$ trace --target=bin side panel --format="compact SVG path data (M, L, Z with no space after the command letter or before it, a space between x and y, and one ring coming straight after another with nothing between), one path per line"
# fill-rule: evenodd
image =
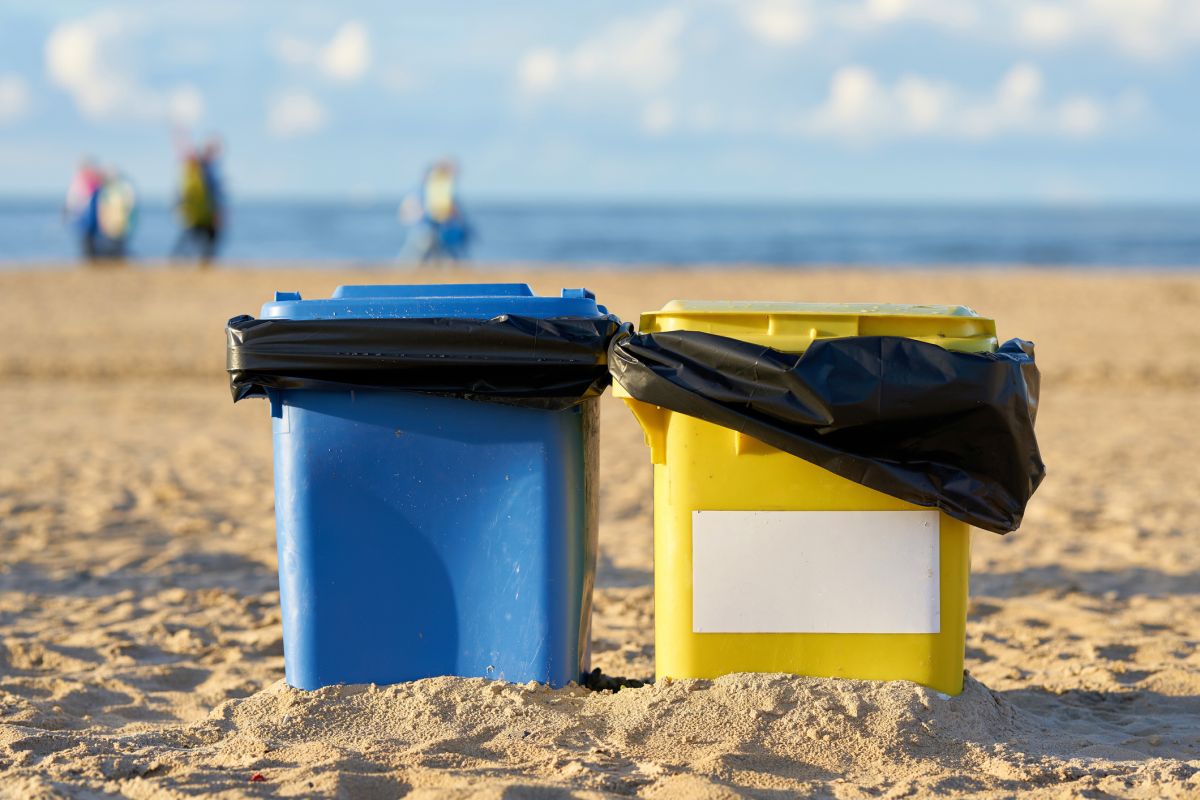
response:
M275 424L277 533L288 683L301 688L360 682L390 683L438 675L463 675L562 684L579 678L585 656L579 648L585 582L588 536L584 497L583 431L581 411L553 412L386 391L281 392L281 418Z
M665 463L655 466L655 544L656 670L658 677L709 678L738 671L781 672L819 676L890 680L908 679L954 695L961 691L969 565L969 528L965 524L940 514L938 564L941 629L936 633L695 633L693 622L693 554L692 521L694 511L915 511L920 508L862 486L773 448L738 448L737 433L685 415L671 413L666 422ZM842 596L853 603L853 586Z

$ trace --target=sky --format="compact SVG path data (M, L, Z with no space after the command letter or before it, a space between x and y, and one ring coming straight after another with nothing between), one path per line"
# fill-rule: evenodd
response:
M147 195L169 197L175 176L172 130L224 138L226 182L237 197L383 199L405 193L431 159L451 155L462 163L464 191L478 198L609 200L1132 203L1200 201L1200 0L740 0L684 2L459 3L91 2L0 0L0 195L58 195L83 154L123 169Z

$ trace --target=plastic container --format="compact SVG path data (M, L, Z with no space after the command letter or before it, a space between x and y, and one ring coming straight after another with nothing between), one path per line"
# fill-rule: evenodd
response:
M654 465L656 669L659 678L710 678L740 670L868 679L908 679L952 695L961 692L969 564L969 526L940 513L895 499L727 428L635 400L614 383L642 426ZM906 336L967 353L996 350L995 324L963 307L706 302L674 302L641 317L640 332L697 330L800 353L815 339L862 335Z
M287 683L304 690L337 683L390 683L442 675L474 676L563 686L588 671L591 601L596 552L595 494L597 411L595 399L561 411L380 389L352 390L270 389L274 439L277 538ZM280 293L262 308L263 319L326 319L445 317L484 319L507 313L539 318L605 315L586 290L564 290L562 297L538 297L524 284L339 287L330 299L302 300L297 293Z

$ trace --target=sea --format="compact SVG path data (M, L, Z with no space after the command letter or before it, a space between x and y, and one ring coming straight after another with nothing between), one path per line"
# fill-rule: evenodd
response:
M1008 266L1188 269L1200 268L1200 205L1146 206L905 205L793 203L751 205L621 202L487 202L466 206L472 233L470 260L476 266L523 264L603 265L615 267L767 264L778 268L838 264L882 266ZM219 258L235 266L378 265L410 259L405 230L398 219L396 202L286 201L256 200L233 203ZM0 269L65 266L78 258L78 245L57 204L54 200L0 199ZM170 204L143 202L128 252L131 259L159 264L168 258L179 232Z

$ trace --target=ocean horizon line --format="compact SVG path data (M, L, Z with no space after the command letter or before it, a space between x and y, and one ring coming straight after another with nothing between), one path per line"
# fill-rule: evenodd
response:
M793 208L799 210L827 209L832 210L870 209L875 210L929 210L968 211L1041 209L1056 210L1200 210L1200 198L1117 199L957 198L765 198L667 197L479 194L468 196L464 203L468 207L557 208L687 209L782 210ZM330 195L244 194L231 193L229 199L232 206L325 207L365 207L398 206L406 194L350 195ZM57 193L0 193L0 209L59 206L64 198ZM140 203L160 207L174 205L175 197L153 192L141 194Z
M1200 206L1098 206L774 204L747 205L617 203L487 202L465 203L470 255L474 263L611 264L637 265L750 264L783 266L817 264L938 265L1010 264L1190 268L1200 263ZM378 264L419 258L420 229L405 228L398 217L399 199L359 202L245 199L229 204L218 256L231 262L282 263L311 262ZM71 261L79 256L78 232L64 221L57 200L0 203L0 260L6 263ZM140 203L127 244L128 254L139 261L166 260L180 245L180 223L170 202L148 200Z

